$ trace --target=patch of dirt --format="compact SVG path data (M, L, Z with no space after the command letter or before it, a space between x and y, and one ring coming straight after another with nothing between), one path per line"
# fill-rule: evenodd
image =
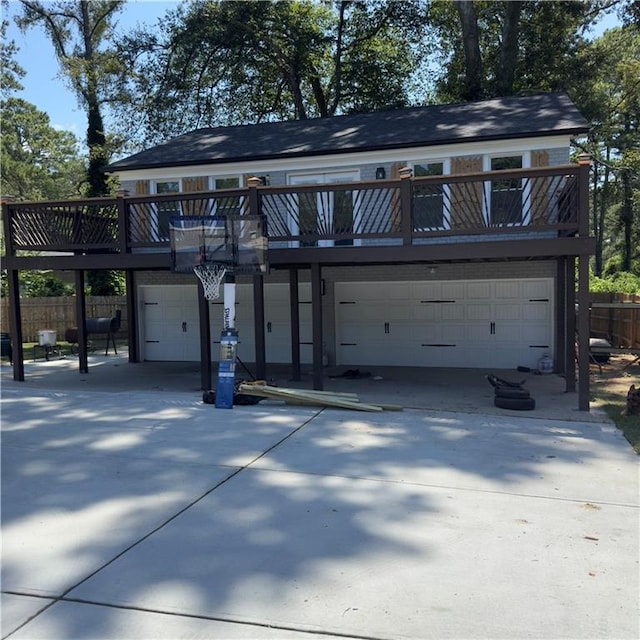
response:
M599 366L592 363L590 367L590 379L591 395L601 400L604 396L614 396L625 402L629 388L633 383L636 387L640 386L640 363L634 355L613 355L608 362Z

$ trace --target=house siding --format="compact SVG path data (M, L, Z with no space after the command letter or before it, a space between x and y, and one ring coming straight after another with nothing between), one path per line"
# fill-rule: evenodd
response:
M268 161L256 167L253 172L247 172L245 167L235 173L244 177L252 173L259 176L269 175L269 186L286 186L288 182L288 176L316 171L324 173L343 171L350 169L360 171L360 181L374 181L376 177L376 169L380 167L384 168L388 179L392 176L393 165L397 163L404 164L417 160L442 159L447 157L463 160L481 157L476 153L470 154L445 154L435 146L428 153L418 154L407 151L406 153L396 152L394 156L378 162L346 165L342 164L318 166L312 157L301 163L295 169L285 170L270 170ZM537 150L547 154L549 166L557 166L567 164L570 160L569 150L565 147L550 147ZM217 171L210 167L193 167L191 172L190 180L197 176L211 176L230 175L234 173L233 166L227 165L222 169ZM131 180L123 179L120 186L130 194L141 194L139 187L140 180ZM162 172L162 176L153 180L164 180L176 177L171 168L166 168ZM505 147L503 152L510 153L509 148ZM150 185L152 181L145 181Z

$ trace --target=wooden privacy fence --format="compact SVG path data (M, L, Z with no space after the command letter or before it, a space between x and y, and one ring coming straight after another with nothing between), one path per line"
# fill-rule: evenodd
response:
M60 297L22 298L20 302L22 321L23 338L25 342L38 342L38 331L45 330L56 330L58 341L64 341L65 333L68 328L77 326L76 311L76 299L72 296ZM119 335L126 335L128 324L128 318L126 300L126 296L86 296L86 312L88 318L115 316L116 310L121 310L122 320ZM1 298L0 309L2 332L10 332L8 298Z
M590 323L591 337L606 338L615 347L640 348L640 295L632 294L591 293Z

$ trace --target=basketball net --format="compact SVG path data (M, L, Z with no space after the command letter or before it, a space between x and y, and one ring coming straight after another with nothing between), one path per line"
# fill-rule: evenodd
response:
M227 270L225 265L218 263L200 264L194 267L194 272L201 281L206 299L213 300L220 297L220 287Z

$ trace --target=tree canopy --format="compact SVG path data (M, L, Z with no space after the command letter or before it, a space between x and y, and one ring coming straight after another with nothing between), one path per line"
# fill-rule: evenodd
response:
M138 30L120 44L129 67L135 70L126 89L131 101L128 108L143 115L144 138L149 141L201 126L333 116L337 114L403 107L411 102L409 78L420 65L419 52L425 41L419 25L425 20L421 4L380 1L331 3L306 0L290 0L258 2L198 0L169 13L162 23L162 29Z
M0 164L2 168L2 195L21 200L60 199L81 195L85 179L85 165L78 151L77 140L71 132L58 130L51 126L49 116L24 100L13 95L21 90L20 79L25 73L15 60L16 47L14 43L6 40L6 20L1 27L0 57L2 77L0 107L2 111L2 135L0 139Z
M92 196L107 195L110 189L104 170L109 161L111 152L103 119L103 105L113 98L111 90L114 81L124 70L120 59L108 45L113 38L112 25L114 16L123 6L125 0L58 0L54 2L42 2L38 0L20 0L23 12L17 22L23 30L39 25L51 40L64 77L87 113L87 126L86 143L89 150L89 158L87 171L88 193Z

